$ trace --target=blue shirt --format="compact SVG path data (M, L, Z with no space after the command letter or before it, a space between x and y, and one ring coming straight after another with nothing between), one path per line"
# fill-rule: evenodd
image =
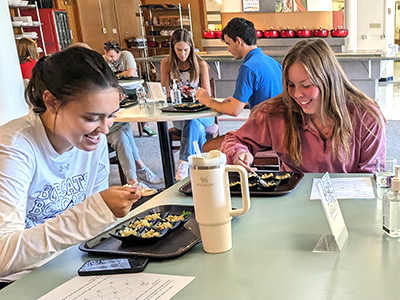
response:
M238 100L245 103L249 102L250 109L256 105L281 93L282 93L282 67L277 61L263 53L259 47L250 51L245 57L243 63L239 69L235 90L233 97Z

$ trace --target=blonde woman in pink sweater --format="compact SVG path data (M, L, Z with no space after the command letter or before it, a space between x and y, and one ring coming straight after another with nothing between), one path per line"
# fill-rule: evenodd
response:
M362 172L371 173L375 172L376 158L386 156L385 120L377 103L351 84L344 73L328 44L322 39L300 41L288 52L283 62L283 93L256 106L248 120L241 128L233 132L228 132L220 150L227 154L228 163L241 165L249 170L255 153L268 147L272 147L280 158L282 162L282 169L286 171L315 172L350 173Z

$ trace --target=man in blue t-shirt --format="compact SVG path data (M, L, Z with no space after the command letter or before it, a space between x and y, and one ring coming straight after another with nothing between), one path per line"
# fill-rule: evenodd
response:
M212 99L204 89L197 90L197 99L205 105L221 113L233 116L238 116L248 102L250 110L256 105L277 95L282 93L282 67L277 61L263 53L257 46L257 41L254 24L250 21L243 18L233 18L226 26L223 30L221 38L228 46L228 51L233 55L235 59L243 59L243 63L239 69L235 91L232 97L228 97L222 102L217 101ZM224 137L225 136L221 136L205 145L202 150L218 149Z

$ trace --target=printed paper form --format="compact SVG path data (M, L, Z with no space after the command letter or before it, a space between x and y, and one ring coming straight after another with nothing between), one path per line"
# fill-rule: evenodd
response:
M170 299L194 279L194 277L141 273L135 273L133 274L103 275L99 276L77 276L38 299L41 300L52 300L56 299L71 300L105 300L103 299L112 300L166 300Z
M331 180L334 190L337 199L370 199L376 197L374 191L371 179L371 177L348 177L344 178L331 178ZM320 195L317 187L317 183L321 178L314 178L310 198L310 200L316 200L320 199Z

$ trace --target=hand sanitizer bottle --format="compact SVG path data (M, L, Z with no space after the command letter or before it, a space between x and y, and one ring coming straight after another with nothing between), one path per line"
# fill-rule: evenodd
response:
M176 81L177 81L177 79L173 79L173 88L171 92L170 91L171 101L173 105L175 105L182 104L181 93L180 89L178 89Z
M400 201L400 197L399 193L400 189L400 185L399 170L400 166L395 166L395 176L392 180L391 190L390 190L383 195L383 206L382 210L383 214L383 231L391 237L400 237L400 205L399 207Z

